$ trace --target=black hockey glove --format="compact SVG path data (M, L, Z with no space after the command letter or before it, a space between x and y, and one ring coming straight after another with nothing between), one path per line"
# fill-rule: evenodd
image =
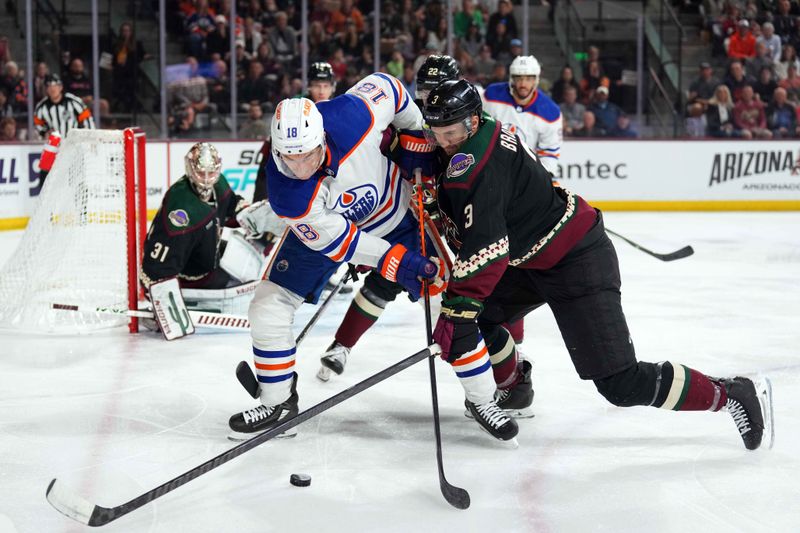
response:
M483 309L483 304L477 300L462 296L443 299L441 310L433 335L434 340L442 347L442 358L450 363L454 362L465 353L472 351L477 347L479 340L479 329L477 323L477 317Z

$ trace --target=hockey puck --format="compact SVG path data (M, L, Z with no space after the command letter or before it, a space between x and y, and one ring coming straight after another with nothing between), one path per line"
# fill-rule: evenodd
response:
M311 482L311 476L306 474L291 474L290 479L290 483L295 486L301 487L305 487L310 486Z

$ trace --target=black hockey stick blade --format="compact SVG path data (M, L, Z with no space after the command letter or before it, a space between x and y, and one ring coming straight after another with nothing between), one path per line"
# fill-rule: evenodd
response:
M667 262L688 257L694 254L692 246L688 245L671 253L661 254L648 249L618 233L608 228L605 228L606 232L621 239L637 249L651 256L663 261Z
M259 391L260 387L258 382L249 366L247 362L241 361L236 368L236 378L252 398L257 399L259 396Z
M141 507L262 444L377 384L426 358L441 354L441 348L436 345L431 345L333 396L307 409L246 441L131 500L115 507L104 507L93 504L84 498L76 494L55 479L50 482L46 494L48 502L57 510L66 516L83 524L95 527L107 524Z

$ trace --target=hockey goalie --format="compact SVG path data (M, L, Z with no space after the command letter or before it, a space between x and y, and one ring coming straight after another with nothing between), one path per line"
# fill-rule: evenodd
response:
M221 159L216 148L211 143L201 142L192 146L185 157L185 174L168 189L147 234L140 274L140 279L153 306L155 321L143 323L150 329L157 327L168 340L194 332L188 309L237 314L244 314L256 288L265 262L265 249L253 244L253 239L265 231L271 236L283 234L286 225L273 213L267 200L248 205L244 199L233 192L221 171ZM230 231L227 239L223 239L223 227L244 228L244 235L238 230Z

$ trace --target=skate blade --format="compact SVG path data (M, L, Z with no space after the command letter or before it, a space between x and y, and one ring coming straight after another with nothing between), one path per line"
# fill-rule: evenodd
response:
M228 440L236 442L243 442L251 439L262 433L267 430L251 433L245 433L234 431L233 430L227 435ZM297 434L297 428L292 428L283 433L280 434L275 437L277 439L283 439L294 438Z
M535 415L530 407L527 408L519 409L504 410L505 413L512 418L531 418L535 417ZM470 419L474 419L471 412L466 408L464 412L465 417Z
M775 436L774 417L771 380L765 376L754 380L754 382L762 411L762 415L764 423L764 437L768 438L767 449L772 449L774 444ZM762 439L762 446L765 444Z
M316 375L316 376L319 380L324 382L328 382L331 376L331 370L325 366L321 366L318 371Z

